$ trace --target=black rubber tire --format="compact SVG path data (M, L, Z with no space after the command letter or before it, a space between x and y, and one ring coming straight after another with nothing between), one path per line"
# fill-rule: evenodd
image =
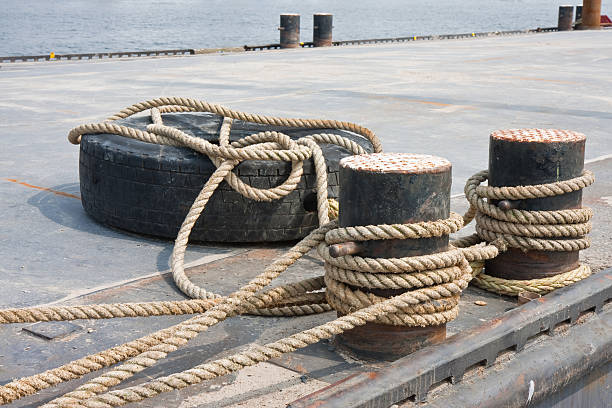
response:
M216 168L209 158L186 148L151 144L115 135L83 135L80 147L80 183L82 202L85 212L99 222L132 232L166 238L175 238L182 222L198 193ZM314 164L309 160L304 163L304 175L296 190L281 199L270 202L257 202L244 197L234 190L224 181L212 197L191 233L190 240L209 242L268 242L300 239L317 226ZM257 188L268 188L281 184L290 173L291 163L274 161L244 161L234 170L243 181ZM182 130L189 134L216 142L222 119L216 115L183 113L164 115L164 123ZM234 121L230 141L264 130L280 130L295 139L313 133L312 129L281 128ZM338 146L322 145L328 168L329 197L338 197L338 161L350 154ZM372 150L370 142L361 136L342 131L322 130L322 132L340 134L358 143L368 151ZM116 122L145 130L150 121L149 117L136 117Z

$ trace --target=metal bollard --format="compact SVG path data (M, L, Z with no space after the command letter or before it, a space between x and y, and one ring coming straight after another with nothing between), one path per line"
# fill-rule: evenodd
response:
M439 157L423 155L378 153L365 156L351 156L340 161L340 203L339 226L348 226L405 223L443 219L450 217L451 162ZM446 325L418 328L386 325L375 323L368 323L338 336L339 343L349 348L360 356L385 360L394 360L427 345L439 343L446 338ZM344 252L366 257L403 257L430 254L448 250L448 236L414 240L385 240L360 242L357 248ZM387 297L400 294L406 290L392 289L372 289L360 288L360 290Z
M583 135L571 132L555 131L543 129L520 129L494 131L490 136L489 165L489 186L512 186L541 184L565 180L580 176L584 167L585 139ZM579 251L559 252L539 251L511 248L486 263L486 274L507 279L527 280L553 276L579 267ZM506 200L490 200L504 210L512 209L542 211L582 208L582 190L552 197L510 201Z
M318 13L313 15L313 43L314 47L321 47L332 46L333 15L325 13Z
M580 29L600 29L601 15L601 0L583 0L582 17L582 22L580 25Z
M559 6L558 23L558 31L569 31L573 29L573 14L574 6Z
M580 24L581 23L582 15L582 5L578 5L577 7L576 5L576 11L575 20L576 24Z
M280 17L280 48L295 48L299 47L300 39L300 14L282 14Z

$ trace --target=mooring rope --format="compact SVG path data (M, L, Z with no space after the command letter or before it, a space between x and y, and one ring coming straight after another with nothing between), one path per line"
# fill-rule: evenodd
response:
M283 197L295 189L302 175L303 161L312 157L315 165L318 216L321 224L329 224L329 215L337 214L337 203L327 199L327 170L322 152L317 143L333 143L345 148L354 154L362 154L366 151L354 141L335 134L312 134L295 141L280 132L262 132L245 137L230 144L229 139L232 120L237 119L263 124L309 128L327 128L348 130L366 137L372 144L375 151L381 151L381 145L375 134L368 129L348 122L321 120L275 118L234 111L221 106L186 98L162 98L130 106L112 117L111 121L129 116L150 108L152 121L146 132L109 122L82 125L69 131L68 139L73 143L79 143L83 134L111 133L147 142L189 147L208 156L217 167L198 195L182 225L175 243L171 264L174 279L178 287L189 296L196 299L210 299L222 304L225 298L192 284L184 273L184 256L190 232L211 196L223 179L244 196L259 201L269 201ZM37 375L15 381L0 387L0 402L4 404L69 379L78 378L87 373L148 352L150 348L161 347L168 333L183 332L180 325L127 344L118 357L118 347ZM178 302L170 305L166 302L149 302L145 304L126 304L27 308L0 310L0 323L9 323L93 317L101 318L124 317L134 313L140 316L153 316L161 313L180 314L214 309L214 303L200 301L190 303ZM246 286L240 294L249 293L249 300L243 299L233 312L280 316L293 316L324 312L330 310L321 293L313 292L323 288L323 277L279 287L260 295L251 296L269 283L258 285L259 281ZM219 138L219 146L163 125L161 112L203 111L220 114L224 117ZM267 189L254 188L243 183L231 170L243 160L279 160L292 162L292 170L288 178L281 185ZM286 268L303 254L289 253L296 258L281 266L274 263L270 268Z
M550 251L576 251L588 248L591 242L586 235L592 230L591 220L593 213L590 208L568 209L551 211L503 210L485 199L508 200L515 200L551 197L578 191L594 183L594 173L585 170L580 176L572 179L552 183L526 186L506 187L481 186L488 178L488 171L484 170L474 175L466 181L465 192L470 208L464 219L469 223L473 217L476 222L476 237L456 244L474 245L478 241L492 242L503 251L510 247L525 250ZM506 295L516 295L524 290L544 295L551 291L571 284L588 277L592 272L587 264L581 264L575 269L549 277L529 280L510 280L491 276L484 273L477 274L473 281L475 285L493 292ZM478 264L475 269L482 270L482 265Z
M146 109L151 109L152 123L146 132L109 122L83 125L70 131L69 141L79 144L82 134L111 133L148 142L189 147L209 157L217 167L194 202L179 231L172 257L172 272L177 286L192 299L187 301L75 306L59 306L0 310L0 323L9 323L60 320L201 313L187 321L136 340L72 362L40 374L13 381L0 387L0 400L3 404L94 371L126 361L123 365L89 381L72 392L50 402L45 406L117 406L136 400L132 389L107 392L109 388L152 365L211 326L240 313L295 316L328 311L330 303L340 305L346 297L345 316L318 327L243 353L139 386L138 392L142 398L239 369L297 349L370 321L385 321L408 325L430 325L453 319L457 313L458 295L471 279L470 270L462 251L452 250L447 253L393 260L364 260L379 263L372 271L343 269L357 279L367 272L388 271L378 276L380 285L390 282L412 290L392 299L363 296L343 290L344 282L334 274L262 291L271 281L307 252L325 242L326 233L331 231L329 240L337 240L354 233L362 234L358 240L412 238L446 235L461 228L462 220L454 214L449 220L398 226L379 226L359 227L354 230L336 228L329 216L338 214L337 202L327 199L327 184L325 160L317 143L334 143L356 154L366 153L361 147L350 140L334 134L315 134L294 140L279 132L260 132L230 143L229 136L233 119L273 125L350 130L369 139L377 152L381 150L380 143L371 130L347 122L275 118L236 112L220 106L183 98L162 98L130 106L109 119L114 120L126 117ZM302 162L311 157L315 164L318 215L322 225L271 265L259 276L231 295L223 297L193 284L184 273L184 256L190 232L215 190L223 180L246 197L262 201L277 200L295 189L302 174ZM164 125L161 112L207 111L224 116L218 146ZM292 172L280 186L267 189L257 189L243 183L231 170L240 162L249 159L292 161ZM345 262L360 262L358 258L343 257ZM333 288L325 295L325 279ZM354 305L357 299L362 299L358 307ZM333 267L326 261L328 271Z
M327 171L319 143L334 143L356 154L365 153L359 145L338 135L324 133L305 136L295 141L280 132L260 132L230 143L229 136L233 119L278 126L343 129L359 134L370 140L376 153L382 150L379 140L369 129L347 122L321 120L276 118L234 111L221 106L186 98L160 98L130 106L110 118L111 122L82 125L70 131L68 140L78 144L83 134L111 133L148 142L188 147L208 156L217 168L202 189L189 210L176 239L171 262L173 277L178 287L193 299L184 301L74 306L58 306L0 310L0 323L6 323L179 314L198 314L186 321L141 338L80 359L36 375L15 380L0 387L0 404L6 404L25 396L118 363L124 363L44 405L44 407L112 407L124 405L230 373L304 347L369 322L408 326L438 325L456 318L459 295L476 273L481 282L487 276L480 273L485 260L494 258L501 250L520 242L516 224L540 224L560 226L566 214L562 212L521 212L496 217L489 214L487 203L470 188L468 198L473 207L464 217L452 214L448 219L410 224L376 225L340 228L331 218L338 213L338 203L327 199ZM283 197L295 189L302 174L303 161L312 158L315 164L317 205L320 226L266 268L262 273L235 292L225 297L194 285L184 273L184 257L190 233L210 198L223 180L243 195L255 200L268 201ZM177 373L123 389L108 391L114 386L153 365L204 331L230 317L243 313L279 316L296 316L330 311L330 305L344 316L321 325L265 345L252 344L248 350ZM493 231L485 243L480 235L454 241L447 251L428 255L399 258L371 258L355 256L330 257L329 245L350 241L364 241L386 239L415 239L446 236L457 231L473 217L483 221L483 213L505 224L493 224L480 221L479 231ZM293 162L291 173L281 185L268 189L256 189L242 182L232 171L242 160L280 160ZM162 112L211 112L224 117L218 146L163 124ZM325 275L265 290L273 280L314 247L325 261ZM152 124L144 131L111 123L147 109L151 110ZM590 229L588 213L577 211L573 228L566 229L579 247L583 242L579 232ZM405 293L389 298L370 293L369 289L403 289ZM542 229L529 228L529 239L541 239ZM517 220L559 220L559 222L521 222ZM547 188L552 192L568 187L564 184ZM506 194L505 190L486 191L482 194ZM521 194L543 194L538 189Z
M458 314L458 298L467 283L472 279L470 267L462 250L453 249L435 254L402 258L366 258L348 255L335 258L329 255L329 245L342 242L393 239L416 239L446 236L459 230L463 225L462 217L453 213L448 219L410 224L378 225L338 228L328 231L325 241L318 245L318 253L325 261L325 280L327 301L338 312L345 314L385 301L386 297L379 296L369 292L368 289L403 289L414 295L419 301L394 313L390 312L375 319L377 323L401 326L426 326L443 324L456 318Z

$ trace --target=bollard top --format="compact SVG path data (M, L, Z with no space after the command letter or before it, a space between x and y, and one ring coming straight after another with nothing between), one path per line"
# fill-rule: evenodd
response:
M543 143L578 142L586 140L586 136L581 133L568 130L548 129L509 129L505 130L497 130L491 133L491 139L523 143Z
M400 153L373 153L346 157L340 161L340 166L358 171L381 173L399 173L410 174L441 173L451 170L451 163L446 159L436 156L420 154Z

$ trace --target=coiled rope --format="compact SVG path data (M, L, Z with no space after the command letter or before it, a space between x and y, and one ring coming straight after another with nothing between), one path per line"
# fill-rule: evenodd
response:
M586 236L592 229L591 219L594 214L590 208L571 209L551 211L502 210L484 199L509 200L529 199L556 196L580 190L591 185L594 181L593 172L585 171L578 177L568 180L545 184L513 187L503 187L481 186L488 178L488 171L484 170L474 175L466 181L465 191L466 197L471 206L466 219L466 224L475 218L476 224L476 236L458 244L474 245L479 241L492 242L502 250L509 248L518 248L524 250L551 251L576 251L588 248L591 242ZM484 273L477 274L473 281L479 287L497 293L507 295L516 295L523 291L545 294L551 291L571 284L588 277L591 273L590 266L581 263L578 268L564 273L544 278L528 280L509 280L491 276ZM478 263L475 267L482 270L482 265Z
M458 230L463 222L456 214L448 220L400 226L367 226L353 230L337 228L328 218L338 211L337 202L327 199L326 165L318 143L334 143L358 155L366 152L352 141L334 134L313 134L295 141L280 132L259 132L229 144L229 135L233 119L272 125L348 130L369 138L376 152L382 151L380 143L371 130L347 122L277 118L246 114L208 103L185 98L161 98L131 106L108 119L112 122L82 125L70 131L68 140L78 144L83 134L112 133L148 142L189 147L209 157L217 167L194 202L179 231L172 256L171 266L174 280L181 290L194 299L183 301L101 305L61 306L0 310L0 323L143 316L157 316L167 314L201 314L177 325L30 377L19 379L0 387L0 403L5 404L41 390L121 362L125 363L89 381L75 390L48 403L46 407L73 406L118 406L225 374L297 349L371 321L423 326L448 321L456 317L458 296L471 280L470 269L462 250L455 250L427 256L398 259L366 259L347 257L329 262L329 254L325 255L327 276L261 291L275 278L303 255L317 246L320 253L326 253L326 236L329 231L329 242L338 242L356 232L362 234L360 239L392 239L447 235ZM193 284L184 273L184 256L190 232L218 185L224 180L243 195L256 200L267 201L283 197L295 188L302 174L302 163L312 157L315 164L318 215L321 226L310 234L241 289L224 298ZM315 328L263 346L255 345L250 350L137 386L115 391L107 390L155 363L211 326L240 313L294 316L329 311L330 303L337 306L345 316ZM205 111L224 116L218 146L162 124L162 112ZM241 160L291 160L292 172L280 186L258 190L244 183L231 171ZM413 289L389 300L346 289L346 282L361 281L365 278L379 286L389 285ZM114 120L126 117L150 108L152 124L144 131L114 124Z
M329 256L329 245L344 242L395 239L416 239L446 236L459 230L463 225L463 218L453 212L449 219L420 223L337 228L327 232L325 242L318 245L318 253L325 261L325 273L326 297L329 304L340 313L345 314L382 302L386 298L369 293L368 289L400 289L409 290L418 297L419 303L406 307L399 313L389 313L375 319L377 323L400 326L425 326L445 324L458 316L458 296L471 279L471 270L462 250L453 249L440 253L402 258L366 258L348 255L336 258Z
M156 316L167 314L200 314L177 325L30 377L20 378L0 387L0 404L6 404L22 397L118 363L126 362L87 382L76 389L48 403L43 407L112 407L124 405L230 373L304 347L369 322L411 326L437 325L454 319L457 314L458 297L487 259L493 258L508 245L504 237L496 237L490 245L472 237L456 241L447 252L429 255L394 259L351 256L336 258L329 257L328 246L333 243L379 239L414 239L447 235L463 227L463 219L455 214L445 220L412 224L338 228L335 221L329 221L329 214L338 211L337 203L328 201L325 162L317 143L335 143L358 155L365 151L349 140L333 134L314 134L294 141L280 132L260 132L229 144L232 119L279 126L344 129L370 139L376 153L382 150L377 137L368 129L347 122L278 118L247 114L197 100L181 98L161 98L134 105L109 118L111 122L151 108L152 124L143 131L108 122L80 126L70 131L68 140L78 144L82 135L93 133L112 133L149 142L189 147L211 158L217 169L209 179L194 202L178 233L171 261L173 277L180 289L194 299L186 301L77 306L61 306L0 310L0 323L10 323L89 318ZM283 197L295 188L302 174L302 162L312 157L315 164L319 227L266 268L264 272L230 295L223 297L194 285L184 273L184 256L190 232L218 185L224 180L243 195L256 200L267 201ZM330 322L265 345L252 345L248 350L177 373L123 389L108 390L159 361L210 327L230 317L243 313L270 315L303 315L331 310L329 304L345 315ZM224 117L218 146L163 125L162 112L209 111ZM292 162L292 173L282 185L269 189L258 189L247 185L231 172L241 160L283 160ZM314 247L325 260L325 276L264 290L272 281ZM409 291L388 299L362 291L359 287L405 289ZM478 201L471 212L480 211Z

